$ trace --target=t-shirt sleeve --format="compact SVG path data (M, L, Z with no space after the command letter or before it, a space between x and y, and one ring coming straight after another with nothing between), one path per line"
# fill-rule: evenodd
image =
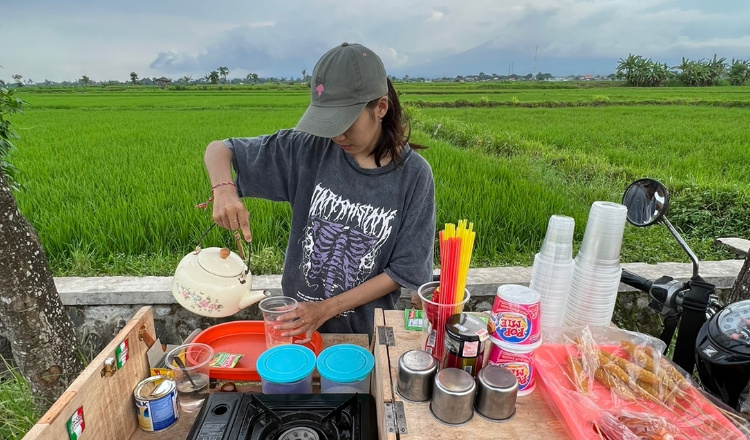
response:
M393 253L389 262L384 271L395 281L404 287L415 290L421 285L432 280L436 222L434 184L432 173L428 164L415 183L415 190L411 198L402 224L398 233Z
M297 133L291 130L283 130L274 134L250 138L230 138L223 141L233 153L233 165L236 175L235 181L240 197L256 197L276 201L290 201L293 195L297 177L291 170L296 169L293 165L295 161L302 160L298 157L300 138Z

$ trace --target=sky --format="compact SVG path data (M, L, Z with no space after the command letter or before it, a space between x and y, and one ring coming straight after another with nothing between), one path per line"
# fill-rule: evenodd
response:
M0 79L10 82L14 73L36 82L76 80L85 75L95 81L129 81L131 71L141 77L200 78L221 66L229 67L229 78L255 73L261 76L301 77L303 68L309 75L320 55L344 41L364 44L380 56L389 74L433 77L475 74L480 72L506 74L513 65L513 73L525 74L535 70L559 75L615 72L617 60L633 53L675 66L683 56L692 59L718 57L750 59L750 3L746 0L487 0L362 0L266 1L246 0L198 1L194 0L126 1L100 0L0 0Z

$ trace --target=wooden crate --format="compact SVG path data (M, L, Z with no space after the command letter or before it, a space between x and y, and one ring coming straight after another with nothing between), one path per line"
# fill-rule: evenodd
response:
M138 427L134 403L133 392L137 384L148 376L149 368L146 356L148 347L139 337L139 333L144 331L151 335L155 334L152 308L147 306L140 309L131 320L88 366L27 434L22 440L60 440L69 438L66 424L78 409L82 409L85 426L80 439L128 440ZM115 358L115 350L125 342L128 346L128 360L122 367L109 377L101 375L102 370L107 359Z
M139 382L149 376L149 368L146 355L148 348L142 337L143 333L153 336L155 332L152 309L148 306L140 309L131 320L87 367L22 440L65 440L69 438L66 424L80 407L83 411L85 428L79 439L87 440L184 440L199 412L181 412L178 422L166 430L156 434L144 431L138 427L133 391ZM129 358L122 368L110 376L102 376L101 372L107 359L114 358L116 350L125 340L128 344ZM361 334L322 334L323 348L340 343L347 343L368 347L368 336ZM260 392L260 382L246 382L237 390ZM313 375L314 390L320 386Z
M429 403L412 403L404 400L396 393L398 362L401 355L407 351L420 348L421 332L404 329L404 310L383 311L377 308L375 316L376 327L374 344L375 366L375 382L372 389L377 403L380 440L429 440L467 438L491 438L495 440L510 440L540 438L547 440L570 440L563 426L547 404L538 389L526 396L518 397L515 415L510 420L502 422L492 422L476 414L469 422L460 426L451 426L438 421L432 414L429 408ZM386 339L392 339L393 345L388 345Z

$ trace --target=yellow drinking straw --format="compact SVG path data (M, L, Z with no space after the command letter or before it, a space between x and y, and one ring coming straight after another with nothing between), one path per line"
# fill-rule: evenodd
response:
M456 298L455 302L459 303L463 301L472 252L475 233L473 230L473 223L470 223L466 220L459 220L458 228L455 235L462 240L460 240L461 247L458 268L456 293L455 298Z

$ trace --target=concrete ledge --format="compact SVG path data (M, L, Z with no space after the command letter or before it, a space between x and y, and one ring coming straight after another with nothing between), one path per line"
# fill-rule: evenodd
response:
M54 279L63 304L67 306L91 306L102 305L177 304L171 293L171 285L172 277L63 277ZM467 287L475 298L493 296L498 286L505 284L517 284L528 285L531 275L531 267L470 268L467 280ZM700 274L706 281L714 284L721 290L731 289L736 278L743 264L743 260L701 261ZM623 264L623 268L648 279L656 279L666 274L680 280L688 280L692 275L692 265L688 263L659 263L654 265L642 263ZM276 294L281 294L281 275L276 275L253 276L253 289L264 289ZM632 287L621 284L619 292L636 292ZM405 290L402 296L405 300L411 297L412 291Z
M746 256L750 251L750 240L734 237L717 238L715 243L726 247L731 251L741 256Z

